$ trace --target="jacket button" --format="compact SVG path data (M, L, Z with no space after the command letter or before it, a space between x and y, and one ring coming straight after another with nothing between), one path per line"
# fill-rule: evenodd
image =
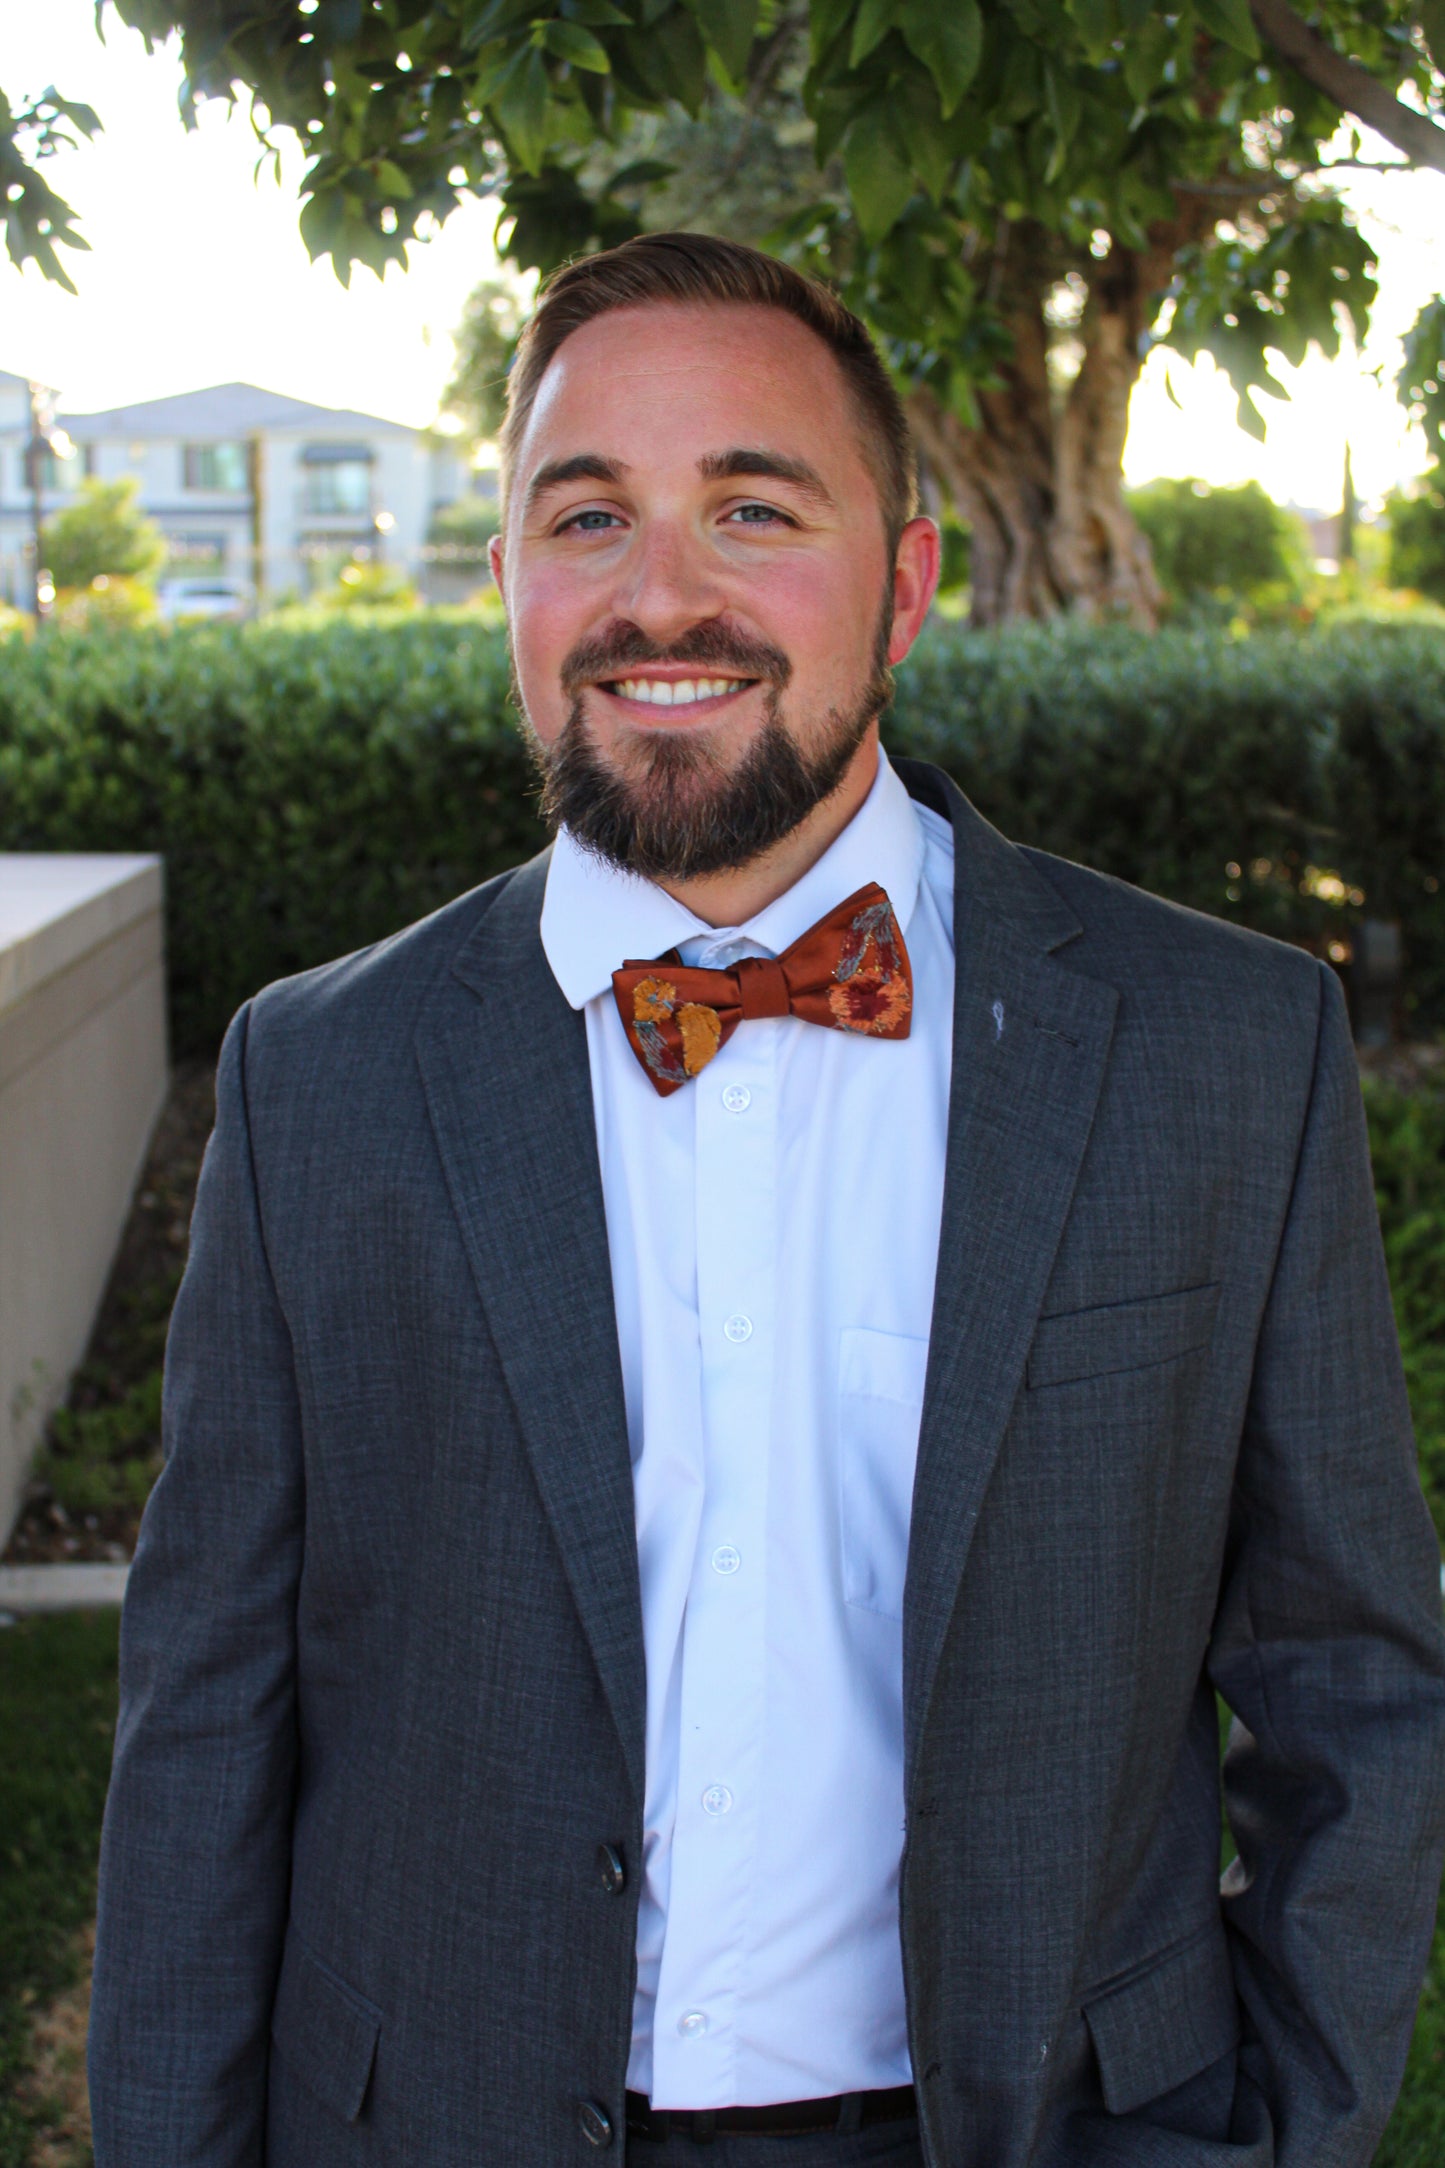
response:
M599 2148L606 2148L611 2144L613 2137L613 2126L611 2118L598 2103L584 2099L578 2105L578 2119L582 2132L589 2142Z
M598 1876L604 1890L610 1894L620 1894L626 1886L626 1871L622 1851L615 1845L608 1842L598 1844L596 1856Z

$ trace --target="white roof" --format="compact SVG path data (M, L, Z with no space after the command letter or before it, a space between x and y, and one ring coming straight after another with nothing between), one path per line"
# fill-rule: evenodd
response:
M385 418L322 406L245 383L230 383L87 414L67 414L60 418L71 436L81 440L112 437L141 440L150 438L235 439L258 431L294 430L319 436L338 433L411 437L419 433Z

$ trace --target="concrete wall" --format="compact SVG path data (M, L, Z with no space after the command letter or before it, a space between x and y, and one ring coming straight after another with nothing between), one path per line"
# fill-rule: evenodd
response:
M35 1445L86 1345L166 1086L161 860L151 856L0 854L0 1548L9 1536Z

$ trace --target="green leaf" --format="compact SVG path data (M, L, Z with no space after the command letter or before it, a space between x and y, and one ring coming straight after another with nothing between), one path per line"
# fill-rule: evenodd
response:
M692 0L693 10L706 43L717 56L731 81L738 85L743 81L758 26L759 0Z
M673 164L657 159L643 159L629 164L613 174L607 184L610 191L628 187L644 187L671 177L677 169Z
M1072 140L1080 119L1082 103L1078 85L1071 74L1049 62L1045 63L1045 85L1048 109L1059 143L1066 148Z
M1445 71L1445 0L1422 0L1418 10L1420 23L1428 49L1437 69Z
M570 19L595 28L609 26L630 27L633 18L609 0L561 0L564 14Z
M1196 0L1197 13L1204 26L1225 43L1251 58L1259 58L1261 50L1258 36L1247 0Z
M651 41L656 48L669 93L693 116L698 113L707 90L707 58L701 35L691 14L681 7L675 7L652 27Z
M809 12L809 47L811 64L816 66L825 52L846 22L852 9L853 0L813 0Z
M879 45L892 27L894 19L894 0L861 0L854 22L848 57L850 67L855 68Z
M859 115L848 132L844 153L844 171L860 228L867 242L881 241L894 226L914 191L913 174L890 112L876 103Z
M373 170L373 178L378 187L387 197L402 200L411 197L415 192L408 176L399 166L388 160L381 160Z
M549 99L549 84L542 51L530 46L520 50L515 68L493 104L496 117L515 156L529 174L539 173L547 140L546 118Z
M1123 63L1123 74L1129 93L1139 106L1146 105L1162 81L1171 43L1169 28L1156 17L1126 41Z
M943 117L953 115L977 74L982 50L982 14L976 0L904 0L899 23L909 47L931 72L938 91Z
M1101 61L1108 52L1119 26L1117 12L1112 0L1068 0L1069 10L1076 24L1088 57L1094 63Z
M611 64L606 50L592 33L577 23L554 18L546 23L545 43L548 50L574 67L600 74L610 73Z

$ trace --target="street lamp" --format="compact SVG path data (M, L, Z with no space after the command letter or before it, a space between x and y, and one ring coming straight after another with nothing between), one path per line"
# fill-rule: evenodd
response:
M55 391L33 380L28 385L32 431L26 449L26 470L31 499L34 569L34 605L37 624L48 616L55 599L54 582L42 563L44 462L47 455L67 460L75 455L76 447L67 434L55 425Z

